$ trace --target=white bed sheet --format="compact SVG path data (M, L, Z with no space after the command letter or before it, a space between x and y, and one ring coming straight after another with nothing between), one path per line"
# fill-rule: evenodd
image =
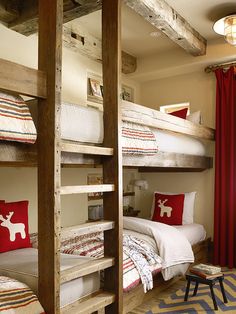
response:
M3 253L0 254L0 274L6 276L16 279L26 284L37 294L38 288L38 250L33 248L24 248L26 249L21 249ZM100 278L99 273L94 273L68 282L61 285L61 294L60 303L61 307L71 303L82 297L99 290L100 284ZM85 263L90 257L84 257L66 254L61 254L61 270L65 270L81 263Z
M203 225L202 225L194 223L192 224L188 224L177 226L175 226L180 232L186 236L191 245L193 245L205 240L206 236L206 231Z
M104 132L103 127L103 113L97 109L83 106L66 103L62 103L61 122L61 137L66 140L77 141L87 143L101 144L103 141ZM166 152L179 153L202 156L206 155L206 148L202 141L195 138L188 136L166 131L162 130L152 129L156 139L159 151ZM133 111L125 110L125 116L134 115ZM137 157L140 159L146 158L147 162L152 160L153 156L148 156L146 157ZM132 104L128 105L132 107Z
M194 223L193 224L189 224L183 225L173 226L177 229L187 238L191 245L193 245L205 240L206 236L206 231L203 225ZM124 234L135 236L145 241L155 250L156 250L156 243L154 239L149 236L130 230L124 229Z

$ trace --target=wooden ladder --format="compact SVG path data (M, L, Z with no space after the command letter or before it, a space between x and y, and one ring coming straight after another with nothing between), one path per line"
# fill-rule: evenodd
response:
M39 245L39 298L47 314L64 313L91 313L104 308L106 313L122 313L123 268L122 247L122 158L120 146L120 75L120 16L121 8L120 0L103 0L102 14L103 18L103 71L104 93L104 147L73 144L60 140L61 79L62 37L63 11L63 0L39 0L39 69L47 74L47 99L39 99L38 146L38 223ZM91 192L103 192L104 221L97 223L89 223L74 227L67 228L67 234L76 235L97 231L104 231L104 258L93 259L85 264L76 266L60 272L61 213L61 196L68 194L89 193ZM61 186L61 152L95 155L101 155L103 160L103 185ZM64 283L104 269L104 291L99 291L86 300L79 300L72 304L60 309L60 285Z

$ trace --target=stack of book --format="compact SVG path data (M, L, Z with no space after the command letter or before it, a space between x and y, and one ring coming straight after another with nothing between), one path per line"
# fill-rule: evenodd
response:
M220 267L213 266L205 264L199 264L195 265L190 268L190 272L200 277L207 279L211 279L216 278L223 275Z

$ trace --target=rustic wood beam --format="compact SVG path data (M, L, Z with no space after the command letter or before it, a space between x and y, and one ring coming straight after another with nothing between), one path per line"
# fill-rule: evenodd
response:
M9 28L27 36L37 32L38 28L38 1L34 0L29 0L25 1L13 0L18 1L18 5L13 6L16 10L13 16L10 20L6 18L0 20L2 21L9 24L8 25ZM91 13L100 9L101 9L101 0L85 0L87 1L81 0L64 0L64 6L63 11L64 9L63 23L65 23L75 19ZM2 1L4 10L6 11L5 14L10 14L8 11L6 6L4 6L4 1L2 0L0 2L1 3ZM0 18L1 16L1 9L0 11Z
M132 9L155 27L166 35L173 41L189 53L195 56L206 55L206 47L207 41L180 15L170 6L163 0L124 0L124 3Z
M38 269L39 273L38 280L38 293L39 299L44 309L47 314L56 314L60 313L60 233L61 229L60 218L61 209L60 202L61 164L60 137L61 84L62 50L63 0L39 0L39 27L38 50L39 54L38 61L38 68L46 73L47 81L47 100L39 99L38 104L38 199Z
M95 37L88 32L82 26L77 23L67 23L63 29L63 42L64 46L89 58L96 61L102 62L102 44L101 40ZM135 72L137 68L137 58L123 51L122 52L122 72L125 74L129 74Z
M18 1L20 0L0 0L0 21L7 24L11 22L15 19L19 17L19 12Z

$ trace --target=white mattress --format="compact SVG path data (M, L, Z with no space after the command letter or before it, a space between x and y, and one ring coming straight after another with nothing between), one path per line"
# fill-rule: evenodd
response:
M66 103L62 103L61 122L61 137L66 140L76 141L86 143L102 144L104 133L103 126L103 113L97 109L83 106ZM185 154L202 156L206 155L206 147L201 141L195 138L188 136L162 130L152 129L153 132L156 138L159 151L166 152L181 153ZM129 114L133 116L134 112L125 110L125 115L129 117ZM147 156L147 159L151 161L152 157Z
M0 254L0 275L4 275L9 277L14 278L26 284L37 294L38 286L38 250L33 248L26 248L3 253ZM100 286L100 278L99 273L94 273L68 282L61 285L61 296L60 301L61 307L71 303L84 296L99 290ZM89 258L66 254L61 254L61 270L65 270L81 263L85 263Z
M66 140L77 141L87 143L93 143L97 144L103 142L103 113L95 108L88 107L66 103L62 103L61 112L61 137Z

